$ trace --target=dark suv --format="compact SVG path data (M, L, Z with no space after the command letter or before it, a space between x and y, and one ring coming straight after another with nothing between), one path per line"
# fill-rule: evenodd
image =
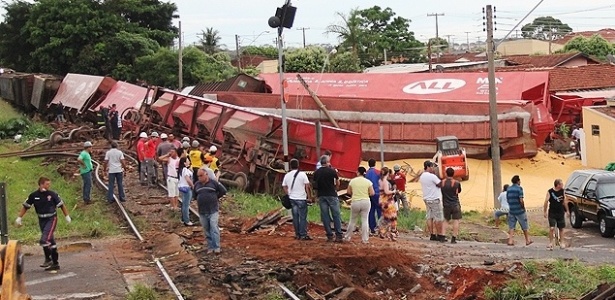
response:
M585 220L590 220L598 223L601 235L604 237L613 237L615 226L615 172L603 170L580 170L573 172L568 179L565 186L565 197L568 202L570 210L570 222L573 228L580 228Z

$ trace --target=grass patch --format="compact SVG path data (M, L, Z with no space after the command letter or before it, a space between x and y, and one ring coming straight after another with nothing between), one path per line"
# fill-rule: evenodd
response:
M10 120L8 119L23 117L23 114L21 113L13 107L10 103L5 100L1 98L0 99L0 122L4 122Z
M133 289L133 290L128 293L126 297L127 300L155 300L160 299L159 295L153 288L140 284L136 284Z
M56 238L91 237L100 237L119 234L120 230L115 221L116 218L110 215L104 201L94 201L93 205L77 207L77 203L82 202L81 195L81 182L79 178L72 182L68 182L57 173L55 166L47 165L41 165L42 158L24 160L17 158L5 158L0 160L0 168L3 172L0 176L0 181L7 183L7 199L9 224L9 235L11 239L16 239L26 243L34 243L40 239L40 232L38 224L38 219L33 208L23 217L23 227L16 227L13 222L22 206L23 202L31 192L37 189L37 181L40 176L50 177L52 184L51 189L58 193L65 203L73 220L71 224L67 224L61 216L56 231ZM102 199L102 195L98 194L94 188L93 199L98 198ZM62 216L62 212L58 211L58 215Z
M281 203L277 198L270 195L262 194L251 194L232 190L230 193L233 199L233 202L224 202L222 206L226 211L235 216L240 217L253 217L259 214L267 212L282 207ZM424 224L425 212L419 210L413 209L407 213L400 211L398 215L398 229L408 231L414 230L415 226ZM320 208L317 202L313 205L308 207L308 221L317 223L321 223ZM350 218L350 208L343 207L341 211L342 222L348 222Z
M503 288L497 289L489 287L485 290L485 298L492 300L533 299L549 299L576 298L594 289L602 282L615 282L615 266L605 265L596 267L592 266L585 266L580 262L575 260L571 261L559 260L549 263L541 263L533 261L524 262L524 270L529 275L527 280L515 279L510 281L503 285Z

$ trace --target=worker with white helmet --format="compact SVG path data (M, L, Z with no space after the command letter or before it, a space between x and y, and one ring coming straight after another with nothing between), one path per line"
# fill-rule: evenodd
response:
M147 176L147 184L154 187L157 183L157 173L158 175L156 164L156 151L159 141L159 136L157 132L152 132L150 135L150 139L145 142L145 146L144 159Z
M216 175L216 177L219 177L219 166L220 168L219 160L216 156L217 151L217 147L213 144L209 149L208 153L205 156L205 158L210 158L211 160L210 167L214 172Z
M167 162L160 160L160 157L167 156L165 155L169 154L170 150L174 148L172 143L168 141L168 137L167 134L163 133L160 136L161 141L158 145L156 149L156 157L162 162L162 166L163 182L167 182Z
M139 177L141 185L145 185L146 183L145 178L146 178L145 155L145 142L147 141L148 137L147 133L145 132L141 132L139 136L139 139L136 145L136 149L138 161L139 173Z

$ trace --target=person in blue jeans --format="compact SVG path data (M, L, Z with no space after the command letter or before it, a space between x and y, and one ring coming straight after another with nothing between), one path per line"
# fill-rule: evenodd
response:
M210 177L204 169L198 169L197 174L198 181L194 184L194 191L196 194L197 201L200 220L205 234L207 250L207 255L212 253L221 254L220 237L220 233L218 225L219 217L219 199L225 195L227 191L226 188L215 180Z
M193 176L193 172L191 168L190 160L186 157L182 157L179 162L179 178L178 187L182 203L181 204L181 220L185 226L191 226L195 225L190 221L189 212L190 202L192 198L192 190L194 186L192 180Z
M529 227L528 220L524 203L524 194L523 189L520 185L521 181L519 175L514 175L511 180L512 184L507 190L506 194L509 207L508 225L509 225L508 243L509 247L514 245L514 237L513 239L516 223L518 222L523 232L525 238L526 246L528 246L533 243L529 235Z
M320 166L314 174L314 188L316 189L321 213L321 218L326 234L328 242L335 242L339 243L343 242L343 236L341 226L340 205L337 191L340 185L339 177L335 169L332 168L330 162L330 156L324 154L319 161ZM331 220L334 224L335 234L335 241L331 226Z
M307 203L308 199L312 199L312 190L311 185L307 176L304 172L299 171L299 161L296 159L291 159L289 163L291 171L287 173L284 177L282 185L285 192L290 198L292 206L292 219L295 232L295 239L307 241L312 240L307 231L307 214L308 208Z
M118 189L119 198L121 202L125 202L125 194L123 186L123 174L125 166L125 160L124 155L122 151L118 149L118 144L115 140L111 144L111 149L106 152L105 156L104 169L108 174L108 186L107 203L114 203L114 193L115 183L117 183Z
M82 197L86 205L91 203L92 174L93 167L90 151L91 153L92 144L90 141L86 141L83 145L84 149L78 156L79 167L79 171L83 181Z
M370 201L371 205L368 217L369 228L372 235L376 234L377 221L382 217L382 210L379 204L379 196L380 187L379 189L380 172L375 167L376 163L375 159L369 159L368 164L369 168L366 173L365 178L372 182L375 194L370 197Z

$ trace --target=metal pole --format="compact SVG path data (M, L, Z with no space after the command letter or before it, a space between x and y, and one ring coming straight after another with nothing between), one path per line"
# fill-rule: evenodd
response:
M241 72L241 55L239 45L239 35L235 35L236 45L236 50L237 62L237 66L238 72Z
M322 136L322 132L321 123L320 119L318 120L317 120L315 124L316 126L316 155L319 160L321 156Z
M287 172L289 171L289 161L288 138L288 129L286 111L286 103L284 97L284 83L283 56L283 52L282 25L278 29L278 36L277 40L278 46L278 55L280 90L281 111L282 117L282 137L283 147L284 163L284 167Z
M0 240L1 244L6 245L8 242L8 213L7 209L6 188L6 182L0 182L0 232L1 236Z
M385 163L384 160L384 131L383 126L380 126L380 154L381 164L381 168L383 168Z
M470 32L464 32L466 33L467 41L467 49L469 53L470 51L470 46L469 37L469 33L472 33Z
M178 62L179 66L178 73L178 90L181 91L183 86L183 52L182 37L183 33L182 32L181 21L179 21L179 37L178 41L179 45L178 56Z
M502 187L500 156L500 149L498 125L495 73L494 56L493 27L493 21L492 6L487 4L486 9L486 18L487 36L486 45L488 61L489 100L491 143L491 152L493 181L493 195L494 207L499 208L500 203L497 199Z

